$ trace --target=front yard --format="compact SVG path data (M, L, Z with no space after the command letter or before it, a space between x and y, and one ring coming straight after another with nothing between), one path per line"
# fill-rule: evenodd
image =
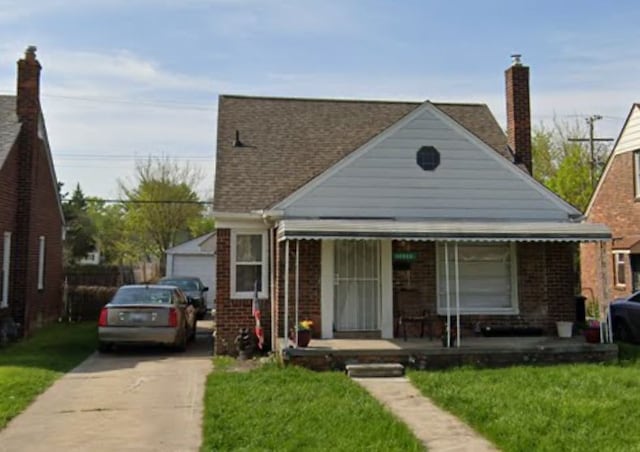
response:
M546 367L518 367L482 370L467 368L436 372L409 371L409 378L422 392L440 406L458 416L504 451L562 450L640 450L640 430L637 426L640 401L640 348L623 345L621 349L622 363L615 365L581 364Z
M412 451L423 450L422 446L405 425L398 421L362 388L343 374L334 372L318 373L292 366L284 369L271 364L249 371L223 370L225 360L217 358L214 363L215 369L208 378L205 399L204 432L202 450L361 450Z
M4 428L9 421L27 407L35 397L48 388L54 381L77 365L96 349L96 326L95 322L76 324L59 324L48 326L37 332L34 337L9 346L0 350L0 429Z

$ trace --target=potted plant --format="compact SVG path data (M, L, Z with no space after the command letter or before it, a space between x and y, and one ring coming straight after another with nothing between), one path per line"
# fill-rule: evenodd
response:
M297 329L297 345L300 347L307 347L310 342L313 324L312 320L307 319L299 322Z
M600 343L600 322L597 320L588 320L586 327L583 331L584 336L586 340L586 342L591 343Z

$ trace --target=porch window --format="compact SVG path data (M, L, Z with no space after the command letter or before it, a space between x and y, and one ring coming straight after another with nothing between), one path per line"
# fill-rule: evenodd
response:
M2 269L0 281L1 286L0 295L0 308L5 308L8 306L9 290L10 257L11 247L11 232L4 232L3 237Z
M616 286L625 286L626 284L625 254L626 253L614 252L614 278Z
M259 296L265 298L267 294L268 251L267 246L267 232L248 232L232 231L231 242L231 298L252 298L254 294L254 285L257 280Z
M438 301L438 314L445 315L447 308L447 261L448 263L448 285L451 314L455 313L456 301L456 286L459 292L460 310L461 314L516 314L518 310L517 297L517 279L515 245L511 243L458 243L458 281L456 285L455 256L455 243L448 243L448 254L443 243L439 243L437 247Z
M640 199L640 151L636 150L633 154L634 158L634 179L635 197Z
M45 236L40 236L38 240L38 247L39 251L38 256L38 266L37 287L38 290L43 290L44 288L45 259Z

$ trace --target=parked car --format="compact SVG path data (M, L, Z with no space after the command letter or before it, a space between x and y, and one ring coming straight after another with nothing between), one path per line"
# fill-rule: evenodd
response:
M209 290L198 277L182 276L173 276L160 279L159 284L170 285L178 287L191 299L196 310L198 320L202 320L205 316L207 307L206 306L205 292Z
M174 286L164 285L126 285L120 287L109 303L102 308L99 319L98 328L99 350L103 352L107 351L115 344L158 344L169 345L180 351L185 351L187 341L195 339L196 329L196 311L182 290Z
M640 342L640 291L627 297L614 300L610 305L610 311L612 322L613 335L615 340L619 340L625 342Z

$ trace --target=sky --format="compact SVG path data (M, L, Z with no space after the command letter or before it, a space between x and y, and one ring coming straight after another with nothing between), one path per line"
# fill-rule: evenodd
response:
M215 164L217 101L220 94L455 102L486 102L503 128L505 124L504 71L511 63L510 54L519 53L531 72L531 110L534 126L558 120L585 123L585 117L596 114L604 117L595 126L596 137L617 137L633 102L640 101L640 4L636 1L618 0L606 3L589 0L537 1L371 0L0 0L0 94L15 94L16 63L28 45L37 45L41 71L41 100L58 179L71 191L78 183L86 195L111 199L120 197L119 184L133 186L135 164L151 156L167 158L200 170L203 178L198 190L202 197L212 197Z

